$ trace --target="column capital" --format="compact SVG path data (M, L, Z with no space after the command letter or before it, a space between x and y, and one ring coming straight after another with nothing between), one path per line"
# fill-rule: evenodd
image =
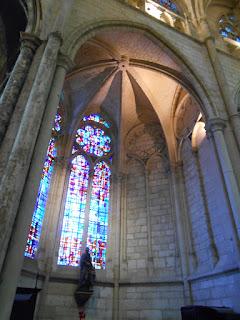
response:
M35 35L30 33L24 32L20 32L21 44L21 48L26 48L24 47L31 49L33 53L35 52L37 48L41 45L42 41Z
M231 114L229 117L230 120L235 120L235 119L239 120L240 118L240 114L238 111L237 113Z
M226 126L226 121L220 118L211 118L213 119L209 119L206 124L206 131L212 133L216 132L217 131L221 131L223 132Z
M73 69L74 67L74 63L70 57L60 52L58 56L57 62L57 66L61 66L62 67L67 71L69 71Z
M53 39L60 43L60 47L61 46L63 41L62 34L58 31L54 31L56 32L52 32L49 34L47 40L48 38L48 42L50 39Z

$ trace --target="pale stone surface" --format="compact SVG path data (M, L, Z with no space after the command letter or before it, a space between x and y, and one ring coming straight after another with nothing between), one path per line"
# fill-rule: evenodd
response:
M183 304L183 287L179 285L171 284L170 286L162 284L161 286L152 286L147 285L143 287L139 286L134 286L127 288L121 288L120 291L121 306L120 313L120 319L144 319L148 320L153 319L160 320L164 319L173 320L181 319L180 308Z
M239 238L235 232L239 226L239 195L234 175L239 167L239 152L237 148L239 129L239 118L237 114L230 120L233 104L225 98L236 93L236 112L238 103L239 59L233 58L231 50L226 45L221 47L224 53L214 49L220 61L220 70L214 64L214 56L209 56L209 48L202 40L206 35L200 24L203 16L209 14L201 1L203 13L198 11L194 2L188 17L188 31L183 27L181 32L137 9L127 5L126 1L108 0L86 0L75 4L64 29L62 51L74 57L77 64L75 71L68 76L65 87L66 132L62 144L66 158L70 160L71 139L84 111L100 110L113 121L114 151L113 163L114 176L122 176L112 183L106 270L97 270L98 283L93 296L86 307L87 319L145 319L174 320L180 319L180 307L188 303L208 305L224 305L239 310ZM45 299L40 300L42 320L65 319L78 319L77 310L73 296L78 276L78 270L66 267L60 269L56 263L66 190L65 171L51 190L51 204L47 213L41 242L40 259L24 271L19 286L35 286L34 277L39 270L45 282L39 281L38 285L44 288ZM20 220L19 202L29 200L23 197L22 190L31 163L37 165L32 154L40 122L37 118L46 78L42 76L34 97L29 96L30 86L36 76L32 70L23 88L19 115L13 115L4 147L1 151L4 156L1 172L8 173L3 192L11 192L1 213L1 237L12 235L16 215ZM204 120L220 117L228 123L228 131L215 136L214 144L205 139L198 150L197 159L193 156L190 136L181 141L175 135L173 125L175 114L183 96L188 94L193 95L201 110ZM38 15L29 8L31 17L37 17L33 28L45 41L54 26L58 26L65 9L61 11L63 3L57 0L42 1L42 12ZM165 140L151 123L151 134L141 129L132 138L132 142L124 140L127 134L149 120L158 121L169 133ZM212 245L214 241L219 257L217 264L212 261ZM223 93L219 84L219 73L223 72L226 79ZM21 154L11 151L16 137ZM46 75L56 61L56 56L45 68ZM39 179L28 175L33 178L35 194ZM23 115L25 104L29 112L27 120ZM23 124L30 132L18 130ZM183 178L180 169L173 170L179 165L183 167ZM17 170L11 167L12 159L16 164ZM125 181L120 192L120 179ZM49 82L49 94L54 93ZM39 155L36 145L35 158ZM218 37L216 47L222 41ZM10 162L5 170L8 157ZM40 172L39 164L35 171ZM4 277L4 282L11 283ZM4 220L11 219L9 224ZM34 68L38 68L36 60ZM6 148L7 141L10 147Z

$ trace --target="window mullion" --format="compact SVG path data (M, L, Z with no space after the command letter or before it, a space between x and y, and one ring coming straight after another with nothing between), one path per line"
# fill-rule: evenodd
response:
M87 196L86 201L85 214L84 229L82 239L82 251L84 251L87 245L87 239L89 223L89 219L91 204L91 197L92 193L93 183L94 170L91 170L89 173L89 179Z

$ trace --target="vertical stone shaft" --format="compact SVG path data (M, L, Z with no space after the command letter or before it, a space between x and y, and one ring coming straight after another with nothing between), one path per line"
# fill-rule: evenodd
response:
M34 157L33 156L28 176L28 180L25 186L14 227L13 231L13 235L10 241L3 268L1 275L2 280L0 288L0 298L4 305L4 306L0 308L0 319L8 319L10 314L14 297L24 258L24 251L34 208L39 185L42 168L51 134L52 125L59 101L66 73L66 66L60 64L56 69L52 88L48 100L38 138L36 143ZM60 41L57 37L54 41ZM52 62L55 67L55 63L52 60Z
M234 144L240 149L240 116L237 110L234 106L233 100L231 96L228 88L226 85L226 81L218 55L214 41L214 37L211 34L206 18L201 20L201 24L203 35L204 33L205 41L209 56L217 82L219 89L220 95L225 105L227 114L228 114L233 130L236 140ZM239 171L239 166L235 165ZM229 138L230 142L232 140L230 136ZM233 152L236 152L233 147ZM239 151L238 156L239 158ZM227 134L230 135L230 133Z
M124 262L126 262L127 258L126 238L127 236L127 205L126 201L127 193L127 174L122 174L121 192L121 257Z
M225 127L225 123L223 120L216 118L217 119L212 119L207 122L207 130L209 130L213 137L215 146L217 153L217 157L219 161L224 181L227 191L229 201L232 211L234 219L233 218L234 225L234 229L237 233L238 241L238 248L239 246L240 230L239 226L240 214L240 203L239 190L232 166L229 156L226 144L224 137L223 131Z
M198 177L200 187L200 191L202 198L204 210L203 214L203 218L205 222L207 234L208 236L209 246L210 260L212 263L213 268L217 263L219 259L219 257L216 245L214 240L214 236L213 232L210 218L210 214L208 206L207 198L206 194L205 189L202 172L201 168L201 164L199 158L199 154L198 152L194 150L193 154L194 154Z
M191 261L190 267L192 272L197 268L198 264L196 253L194 246L193 236L191 223L190 221L188 203L187 199L186 192L185 178L183 168L183 163L179 164L177 170L178 170L179 180L179 195L180 195L179 199L181 202L182 212L184 216L185 224L187 232L186 237L187 235L187 241L189 249L189 253Z
M35 144L46 104L53 77L55 70L58 52L61 44L61 39L58 33L50 34L33 86L24 112L18 133L15 140L9 160L0 185L0 240L1 254L0 267L1 269L4 258L17 212L32 156Z
M49 281L55 260L58 249L56 246L59 240L58 233L59 218L63 216L58 213L61 211L62 201L65 197L62 198L65 183L66 179L66 174L68 169L68 165L67 161L58 158L54 167L54 174L52 178L51 187L51 192L49 196L47 210L47 220L45 224L47 226L44 239L41 238L41 247L45 248L45 254L42 259L45 266L45 277L42 288L39 298L37 306L37 310L35 312L37 320L45 316L43 314L47 296L49 285Z
M25 33L21 33L21 46L20 53L2 94L0 101L0 144L1 144L14 108L28 73L35 51L40 44L40 40L33 35Z
M189 274L189 262L188 253L189 251L187 242L185 226L184 221L184 216L182 213L183 208L182 206L180 188L181 183L180 182L181 176L179 173L179 169L178 165L176 166L172 166L171 168L173 196L174 206L175 204L176 220L176 224L180 254L182 273L183 280L184 284L184 299L186 304L191 302L191 290L189 282L187 279Z
M84 219L84 228L82 238L82 252L84 251L87 245L87 239L89 223L89 219L91 204L91 200L93 184L93 180L94 172L93 168L90 167L88 184L88 188L87 192L86 203Z
M121 234L121 193L122 175L117 175L114 180L112 184L112 195L116 195L114 200L115 200L112 206L112 212L115 212L114 216L115 222L113 219L111 223L115 224L115 241L114 253L113 276L114 285L113 292L113 320L118 320L119 318L119 291L120 269L120 250L121 238L120 240ZM120 160L121 154L118 160L118 169L120 166Z
M147 227L148 245L148 270L151 275L152 270L153 262L152 244L151 239L152 234L151 225L151 213L150 208L149 189L149 172L147 168L145 166L145 173L144 171L145 179L145 193L146 207L147 223Z
M11 152L13 146L21 123L22 118L33 84L35 78L44 52L45 47L45 43L42 43L36 51L30 68L24 84L15 106L7 129L0 147L0 160L1 158L0 167L0 183L1 185L1 180L4 174Z

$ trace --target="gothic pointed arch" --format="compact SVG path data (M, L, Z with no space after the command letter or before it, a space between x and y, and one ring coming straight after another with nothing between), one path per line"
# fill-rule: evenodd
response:
M103 115L96 113L92 113L84 115L76 131L72 149L72 158L69 178L67 186L67 194L64 211L57 265L78 266L80 262L80 257L86 246L90 249L93 264L96 269L105 269L106 265L106 256L108 229L109 200L110 196L112 153L111 123L105 120Z

